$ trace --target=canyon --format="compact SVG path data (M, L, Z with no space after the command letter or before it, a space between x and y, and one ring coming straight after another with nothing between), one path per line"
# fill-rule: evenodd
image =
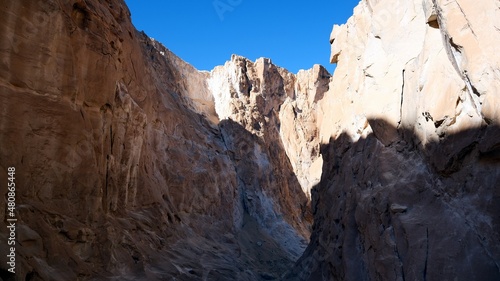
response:
M7 195L8 169L15 166L16 274L8 272L8 242L0 242L0 278L9 280L500 280L500 61L495 49L500 40L500 2L485 0L480 5L469 0L361 0L346 24L334 26L330 38L332 63L338 64L332 75L320 64L294 74L264 58L253 61L237 55L211 71L198 71L155 40L134 28L128 8L122 0L93 0L3 1L0 11L0 192ZM9 212L7 197L1 203L0 241L7 241Z

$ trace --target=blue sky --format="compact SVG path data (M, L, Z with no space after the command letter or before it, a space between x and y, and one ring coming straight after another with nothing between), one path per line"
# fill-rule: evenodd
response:
M176 54L200 70L210 70L230 59L231 54L243 55L253 61L260 57L268 57L277 65L295 73L300 69L309 69L316 63L324 65L331 72L335 67L329 64L329 37L333 24L343 24L352 14L352 10L359 0L332 1L316 0L307 1L243 0L198 0L194 1L168 0L125 0L131 12L133 23L138 30L142 30L152 37L159 41Z

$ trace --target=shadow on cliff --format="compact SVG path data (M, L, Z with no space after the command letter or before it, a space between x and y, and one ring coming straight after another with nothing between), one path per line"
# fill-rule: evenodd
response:
M470 129L424 144L412 129L395 128L383 120L368 120L373 132L355 141L348 135L343 133L322 146L321 150L324 161L321 182L312 189L312 209L314 220L311 242L303 255L283 280L500 280L500 204L500 126L491 124L475 129Z
M215 268L213 272L228 272L228 274L222 274L207 277L211 280L276 280L295 263L307 246L312 220L308 199L302 190L298 180L294 173L279 137L279 133L273 125L266 127L265 137L259 137L248 131L240 124L231 120L222 120L219 124L222 141L226 148L226 152L234 166L237 179L237 198L240 202L235 205L236 210L230 210L237 213L240 218L239 224L234 233L240 254L231 256L220 256L221 260L233 260L234 264L245 265L245 272L229 272L234 265L230 264Z
M242 255L251 260L265 255L266 242L257 247L254 240L252 256L238 248L232 235L233 174L223 172L226 167L233 168L215 138L218 130L197 109L212 98L204 96L206 73L197 71L131 25L129 12L122 1L79 1L76 5L72 2L42 1L35 5L26 5L29 1L0 4L1 12L15 17L21 11L27 20L22 23L37 25L37 37L19 37L20 48L9 46L1 50L2 57L12 62L12 66L1 68L10 75L2 76L0 96L3 106L0 145L0 182L7 183L7 167L16 167L17 248L16 265L16 278L30 280L122 279L233 280L240 274L277 269L279 260L262 260L267 269L258 268L261 264L252 263L253 269L235 261ZM302 192L280 145L276 143L261 144L269 164L249 162L250 167L237 170L246 207L284 250L295 253L307 228L303 214L307 209ZM6 28L1 31L6 37L15 36L19 32L18 21L5 18ZM242 165L249 158L240 151L244 143L234 142L234 152ZM7 264L3 255L0 277L5 280ZM7 227L2 226L0 232L3 241L8 241ZM264 160L256 148L252 153L256 161ZM0 252L8 254L7 243L2 243ZM36 19L45 14L43 24ZM234 138L246 138L243 132ZM8 185L2 184L5 196ZM259 147L250 143L248 147Z
M223 139L229 155L234 164L238 179L238 187L241 193L243 206L246 212L253 216L265 226L275 220L284 220L296 229L299 234L305 238L309 235L312 218L309 206L309 201L301 187L283 146L277 128L273 126L268 126L264 137L260 138L248 131L240 124L228 119L220 121L219 125Z
M124 75L112 71L104 73L95 81L87 81L85 77L75 77L96 87L91 93L102 93L104 104L88 105L82 96L82 105L76 110L50 103L20 103L28 114L21 115L14 110L7 120L44 120L43 116L36 116L38 106L50 105L49 121L34 134L26 134L20 129L7 141L2 138L2 147L18 148L10 152L11 164L2 156L0 167L15 166L19 171L15 184L19 187L16 200L19 213L16 267L17 276L22 279L73 280L77 278L121 278L144 279L149 276L168 279L191 280L204 274L210 280L253 280L277 277L292 265L305 248L311 221L307 199L300 187L278 137L264 143L235 122L222 122L223 126L233 128L235 132L224 131L231 136L232 155L220 150L216 126L190 106L190 97L182 95L188 91L184 74L152 45L146 35L136 33L143 57L131 61ZM241 232L233 232L233 179L237 184L243 204ZM223 168L237 166L237 180ZM3 264L0 278L7 280L7 263ZM7 228L3 227L0 236L7 240ZM91 119L99 123L95 134ZM247 213L257 221L244 220ZM2 173L0 180L5 183L7 173ZM88 59L90 65L97 60L93 57ZM1 250L7 254L6 242ZM85 149L78 141L84 139Z

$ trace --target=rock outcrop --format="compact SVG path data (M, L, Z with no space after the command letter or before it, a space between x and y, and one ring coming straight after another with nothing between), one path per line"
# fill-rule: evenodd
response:
M493 48L500 42L500 9L497 1L485 1L478 5L471 1L458 0L446 1L360 1L346 25L334 27L331 37L332 61L337 67L330 84L330 89L318 105L324 115L318 123L322 146L323 170L321 181L312 191L314 224L310 245L287 278L295 280L498 280L500 276L500 210L498 206L500 191L499 125L498 92L500 85L500 61Z
M321 65L294 75L265 58L253 61L234 55L231 60L209 72L198 71L145 34L135 30L130 21L130 13L122 0L95 1L23 0L0 4L0 193L7 194L8 167L16 167L16 275L9 274L6 255L0 255L0 278L7 280L280 280L500 280L500 165L500 113L499 109L500 63L493 46L500 41L500 8L497 2L489 0L480 5L464 0L361 1L346 25L335 26L331 34L332 62L338 65L332 77ZM9 213L6 200L1 203L0 241L6 241L10 234L6 226ZM9 244L1 242L0 253L9 253Z
M296 77L266 60L250 61L237 57L211 73L198 71L177 57L159 43L136 31L130 21L130 13L122 1L45 1L9 1L0 6L0 102L0 171L1 192L6 195L8 167L16 167L16 215L17 221L16 280L77 280L113 278L123 280L194 280L254 280L278 278L303 252L309 239L311 222L310 203L286 154L303 152L285 149L280 137L280 105L295 95ZM8 241L6 200L0 209L4 219L0 231L1 241ZM9 279L6 254L0 257L2 278ZM0 253L7 253L9 245L1 242ZM237 77L227 88L227 77ZM319 159L319 142L313 156Z

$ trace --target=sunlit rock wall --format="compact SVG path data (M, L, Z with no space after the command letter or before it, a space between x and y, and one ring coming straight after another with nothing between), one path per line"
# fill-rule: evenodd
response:
M498 1L475 2L462 0L448 1L382 1L361 1L346 24L334 27L331 36L332 62L338 64L328 90L318 107L322 114L318 121L324 163L321 181L312 191L314 223L311 241L305 253L286 277L292 280L498 280L500 276L500 209L497 203L500 198L500 117L499 112L500 60L494 49L500 42L500 11Z

